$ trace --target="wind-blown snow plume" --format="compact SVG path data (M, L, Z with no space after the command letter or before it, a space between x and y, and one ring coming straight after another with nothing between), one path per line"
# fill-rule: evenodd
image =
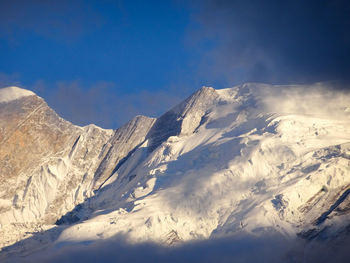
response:
M289 85L281 86L277 85L272 88L270 87L260 87L261 97L266 111L287 114L301 114L336 119L348 118L350 115L350 105L349 107L350 92L346 90L336 89L330 89L325 83L318 83L307 87L299 85Z

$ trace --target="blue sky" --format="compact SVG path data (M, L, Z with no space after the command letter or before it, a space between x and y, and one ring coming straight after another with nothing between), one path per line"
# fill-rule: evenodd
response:
M43 1L38 1L37 5L25 3L25 7L16 7L13 13L22 8L18 22L14 17L5 40L0 43L4 52L1 67L8 73L19 73L22 81L26 83L34 82L39 79L50 82L60 80L72 80L81 79L88 83L100 81L114 82L123 87L122 91L137 91L143 87L159 89L167 85L173 71L177 72L188 66L184 61L188 61L191 52L184 48L184 30L188 22L189 13L166 1L160 1L155 5L148 5L146 1L139 1L135 4L127 1L116 4L111 1L100 5L99 1L75 2L71 10L66 10L71 6L70 1L63 1L59 10L49 5L41 6ZM30 20L31 24L25 25Z
M42 97L63 117L79 125L94 123L106 128L116 128L137 114L158 116L202 86L206 85L223 88L249 81L276 83L308 83L320 81L341 81L347 83L349 79L350 36L347 32L350 25L349 13L350 9L347 1L338 0L330 1L205 1L81 1L5 0L0 2L0 86L17 85L33 90Z

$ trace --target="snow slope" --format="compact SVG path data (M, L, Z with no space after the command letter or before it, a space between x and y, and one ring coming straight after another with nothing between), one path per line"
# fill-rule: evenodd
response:
M94 156L88 162L94 161L94 169L83 165L68 166L82 176L87 171L94 175L73 183L75 195L85 188L85 198L65 198L66 208L55 212L58 226L50 225L40 220L40 227L51 230L40 235L40 244L45 243L54 247L61 247L67 244L98 241L123 234L131 244L146 241L166 244L236 235L243 233L260 236L273 232L289 238L299 237L311 241L327 233L327 237L337 237L347 228L350 217L350 95L339 91L329 91L322 83L306 87L300 86L279 86L251 83L228 89L220 90L204 87L156 120L144 117L138 117L115 132L103 131L104 136L100 143L94 142L103 135L94 133L88 148L100 145ZM14 245L4 250L18 253L37 248L39 241L34 238L17 246ZM76 148L76 143L69 147L71 153L62 156L63 163L69 163L72 155L77 155L77 164L83 160L86 150ZM69 174L66 168L60 170L56 160L53 169L46 169L64 181ZM27 214L10 220L1 213L2 226L9 222L25 222ZM48 177L48 175L37 170L31 176ZM48 192L45 196L46 203L50 204ZM90 128L83 128L86 137ZM12 208L7 213L14 213ZM36 198L33 191L31 197Z

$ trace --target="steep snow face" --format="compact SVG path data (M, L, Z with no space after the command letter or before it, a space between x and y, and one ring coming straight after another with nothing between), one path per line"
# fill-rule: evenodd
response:
M137 117L116 131L106 131L96 127L72 128L77 130L67 143L67 149L56 159L51 158L32 173L24 172L16 177L32 176L31 181L21 185L13 194L27 188L27 183L33 189L26 191L36 202L45 195L46 204L41 207L54 206L39 211L50 211L62 226L41 233L40 242L54 241L56 246L78 242L106 239L119 234L125 235L131 243L150 240L164 244L244 233L258 235L274 232L290 237L300 236L309 240L317 238L320 233L341 233L346 228L350 218L350 94L329 91L320 84L305 88L300 86L275 86L253 83L222 90L204 87L156 120L145 117ZM40 244L33 238L12 248L35 248ZM9 213L26 210L11 207L11 197L2 202L10 208ZM64 191L69 188L67 195L60 195L60 202L53 202L55 193ZM36 211L37 203L28 203L30 211ZM23 222L26 217L20 220L16 213L15 222ZM57 182L65 182L61 188L56 187ZM38 188L43 194L37 197ZM13 165L2 165L8 169ZM43 221L39 227L45 228Z
M350 186L350 120L347 110L350 99L347 94L328 100L321 86L308 87L314 99L316 93L322 101L310 101L309 108L306 102L298 100L312 96L297 92L301 87L289 86L272 87L258 84L246 84L235 88L216 91L212 89L204 97L197 96L203 89L160 118L163 125L155 126L161 139L157 148L147 142L138 147L127 161L123 163L95 197L85 204L86 209L80 210L80 215L86 221L70 227L60 235L59 242L101 239L124 233L132 243L148 240L170 243L169 236L175 236L175 240L188 240L223 236L246 232L256 235L274 231L288 237L305 236L311 232L316 235L341 217L349 218L349 213L334 211L334 203L339 202L346 206L346 199L339 201L347 192ZM275 90L276 94L270 94L267 90ZM182 125L185 118L190 125ZM176 132L167 130L175 127ZM327 213L337 219L330 219ZM191 106L198 109L192 111Z
M12 86L13 87L9 87L0 89L0 103L3 103L18 99L23 97L36 95L32 92L28 90L23 89L18 87Z
M98 189L103 186L106 180L113 174L114 170L117 170L120 166L139 145L144 142L147 135L155 121L155 119L142 116L137 116L122 127L116 130L113 135L104 148L104 152L107 152L104 158L100 164L95 174L94 189Z
M171 136L177 136L188 135L194 132L197 127L199 127L202 118L210 106L216 103L218 96L214 88L207 87L203 87L184 101L157 119L149 133L148 138L150 142L149 151L153 151L155 149Z

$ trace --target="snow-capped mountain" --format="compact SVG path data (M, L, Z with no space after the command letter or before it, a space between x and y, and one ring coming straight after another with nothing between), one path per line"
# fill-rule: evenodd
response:
M91 243L123 235L129 243L150 242L165 245L232 236L244 233L255 236L261 236L273 232L287 238L299 238L310 243L319 239L340 242L349 235L350 201L350 95L340 91L328 91L326 85L318 84L310 86L279 86L252 83L222 90L204 87L157 119L138 116L117 130L106 130L93 125L78 127L61 118L39 97L29 91L14 87L0 89L0 239L3 257L13 254L30 253L46 247L55 247L87 241Z

